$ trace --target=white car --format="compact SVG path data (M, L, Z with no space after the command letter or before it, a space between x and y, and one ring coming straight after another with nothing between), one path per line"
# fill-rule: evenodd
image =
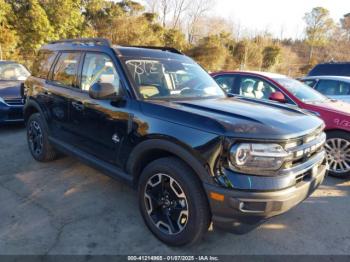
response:
M321 93L331 98L341 100L350 103L350 77L338 76L310 76L302 78L299 80L320 92Z

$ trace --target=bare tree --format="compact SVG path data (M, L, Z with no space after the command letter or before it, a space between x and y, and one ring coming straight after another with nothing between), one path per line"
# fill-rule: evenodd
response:
M190 5L190 1L188 0L173 0L173 7L172 5L173 11L172 28L173 29L175 29L181 26L180 22L181 22L180 20L185 12L188 8Z
M148 7L149 12L154 13L158 13L159 9L159 1L155 0L145 0L146 3Z
M194 42L199 25L200 19L209 11L212 6L213 8L213 0L193 0L190 6L187 14L188 16L187 30L188 40L191 45Z
M161 20L162 18L162 24L164 28L166 26L167 16L169 12L170 8L170 2L172 1L166 0L160 0L161 16L162 14Z

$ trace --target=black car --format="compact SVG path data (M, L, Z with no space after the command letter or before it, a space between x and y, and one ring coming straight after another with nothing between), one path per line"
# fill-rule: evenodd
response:
M330 62L328 63L321 63L316 65L308 74L308 76L350 76L350 62Z
M23 107L24 105L22 84L27 78L30 74L26 68L22 65L12 61L0 61L0 124L4 123L13 122L23 121Z
M122 180L137 189L140 210L146 224L155 236L169 245L183 245L193 243L200 239L213 221L214 228L219 227L236 232L245 232L268 218L285 212L299 203L314 191L324 179L326 171L324 144L325 140L324 123L318 118L298 110L277 105L269 106L227 97L224 92L208 74L191 59L173 48L111 46L106 39L78 39L53 42L41 48L32 75L25 83L27 97L24 111L29 149L33 157L40 162L54 160L60 152L73 155L111 176Z

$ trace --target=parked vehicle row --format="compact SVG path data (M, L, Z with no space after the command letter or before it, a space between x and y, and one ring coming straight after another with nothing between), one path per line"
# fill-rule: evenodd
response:
M331 99L319 93L322 77L303 79L310 87L298 81L279 74L231 71L213 73L211 77L191 59L174 48L113 46L106 39L90 38L55 41L42 47L33 65L31 77L24 67L13 62L0 63L0 78L3 84L0 88L0 121L24 121L26 125L28 146L34 159L45 162L54 160L63 153L74 156L113 177L122 180L137 190L139 207L145 223L153 234L167 244L178 246L195 243L200 240L210 225L238 233L244 233L254 228L270 217L284 213L304 200L321 184L329 168L331 176L345 177L350 175L350 104ZM346 85L342 84L338 91L345 93ZM346 82L344 78L335 80Z

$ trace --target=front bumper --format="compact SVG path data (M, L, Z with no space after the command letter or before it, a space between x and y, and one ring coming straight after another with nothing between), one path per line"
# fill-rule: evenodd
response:
M5 102L1 101L0 102L0 123L19 122L23 121L23 109L24 105L23 102L21 102L14 104L9 104Z
M268 218L284 213L301 202L314 192L322 182L327 172L327 166L324 159L306 172L301 181L297 181L294 185L283 189L275 190L245 190L229 189L209 184L204 185L210 204L212 215L213 226L237 233L244 233L255 227ZM212 194L224 195L220 200L213 199Z

